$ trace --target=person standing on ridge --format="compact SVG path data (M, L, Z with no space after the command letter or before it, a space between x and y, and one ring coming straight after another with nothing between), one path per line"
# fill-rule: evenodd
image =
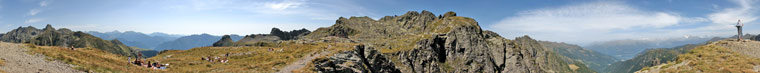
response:
M741 23L741 19L740 21L739 19L736 25L736 26L738 30L738 36L737 34L738 38L737 37L738 41L741 41L742 39L742 28L741 28L743 25L743 23Z

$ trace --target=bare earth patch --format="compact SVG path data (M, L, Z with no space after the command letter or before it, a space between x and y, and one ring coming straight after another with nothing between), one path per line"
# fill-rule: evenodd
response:
M73 65L68 64L58 61L51 61L45 60L46 56L39 54L32 55L27 53L30 50L20 44L16 44L3 42L0 42L0 49L2 49L2 51L0 51L0 59L4 61L4 65L0 66L0 70L11 73L34 73L38 72L49 73L77 73L82 72L71 68Z

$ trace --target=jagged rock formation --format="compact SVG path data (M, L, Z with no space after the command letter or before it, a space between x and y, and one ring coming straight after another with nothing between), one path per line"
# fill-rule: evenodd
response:
M299 36L302 36L310 33L311 31L305 29L305 28L298 30L294 30L287 32L289 31L281 31L280 29L276 28L272 28L271 32L270 30L270 35L272 35L276 36L280 38L280 40L291 40L298 39Z
M368 17L361 17L339 18L333 26L318 29L308 35L304 36L305 40L310 40L324 38L338 37L343 38L360 43L364 43L373 46L394 63L395 67L402 72L432 73L451 72L457 73L464 72L485 72L489 73L498 72L512 73L541 72L558 72L562 73L573 72L580 72L584 73L593 72L593 70L589 69L580 63L579 65L571 64L563 60L564 56L556 54L550 49L545 48L535 40L527 36L519 37L514 40L506 39L491 31L482 30L475 20L470 18L456 16L455 12L448 12L443 16L436 17L432 12L426 11L419 13L415 11L411 11L401 16L386 16L378 20L374 20ZM349 68L332 68L335 69L351 69Z
M215 42L212 46L232 46L234 42L229 35L224 35L219 41Z
M388 59L373 48L369 46L359 45L354 47L355 49L351 51L342 52L328 58L322 58L314 60L313 63L315 66L315 70L320 72L335 73L359 72L376 73L399 73L400 71L394 67L394 64Z
M299 37L309 34L311 31L304 29L288 31L282 31L278 28L272 28L272 29L269 34L255 34L247 35L240 40L238 41L229 41L224 39L226 38L223 38L218 41L212 46L263 46L265 42L274 42L278 41L295 40L299 39Z
M37 29L31 26L25 27L20 27L8 32L0 38L3 42L22 43L26 43L44 46L55 46L70 47L83 48L87 47L100 49L108 52L120 55L129 56L134 54L134 50L123 44L117 40L112 40L110 41L101 39L83 32L79 31L74 32L68 29L64 28L57 30L55 30L49 23L45 28L41 29Z

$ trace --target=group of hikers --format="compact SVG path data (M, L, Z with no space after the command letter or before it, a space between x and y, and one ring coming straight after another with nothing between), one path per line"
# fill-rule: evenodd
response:
M146 59L140 59L142 58L142 54L138 54L138 57L134 59L136 60L130 62L130 64L138 65L139 66L146 67L152 69L163 69L161 70L168 68L166 67L170 65L168 64L162 64L157 61L153 62L149 61L145 62L147 61L143 61ZM128 60L131 60L131 57L129 57Z
M222 56L221 58L216 56L210 56L202 57L201 59L205 61L212 62L218 62L216 61L223 63L227 63L229 60L228 61L229 53L226 53L223 58Z

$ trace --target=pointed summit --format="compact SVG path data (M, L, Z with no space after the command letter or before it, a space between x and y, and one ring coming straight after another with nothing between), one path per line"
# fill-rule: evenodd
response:
M234 41L232 40L230 35L224 35L219 41L215 42L212 46L218 47L219 46L233 46Z
M47 24L43 30L56 30L49 24Z

